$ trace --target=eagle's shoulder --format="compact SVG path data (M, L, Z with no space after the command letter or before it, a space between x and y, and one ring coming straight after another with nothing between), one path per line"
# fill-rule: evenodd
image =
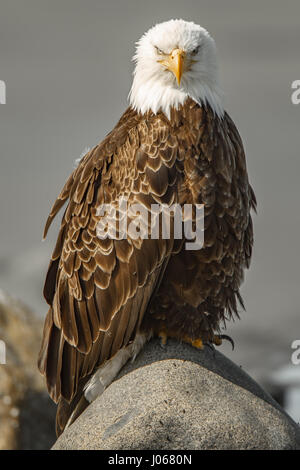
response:
M70 175L53 205L50 211L44 230L44 239L53 220L59 211L63 206L67 200L73 198L75 203L79 203L86 188L87 182L91 177L93 172L105 172L106 167L111 163L113 154L123 145L130 134L130 131L136 127L143 117L130 107L124 113L116 125L108 135L99 143L91 149L82 157L77 166Z

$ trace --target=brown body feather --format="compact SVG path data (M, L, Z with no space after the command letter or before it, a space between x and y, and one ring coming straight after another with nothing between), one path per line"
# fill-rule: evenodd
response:
M109 135L83 158L68 180L52 209L46 224L45 236L53 218L68 199L57 242L50 264L45 284L44 295L50 306L45 323L43 340L39 360L40 371L45 375L49 392L54 401L58 402L57 427L58 433L62 432L71 413L76 408L76 417L87 404L83 396L83 387L89 377L100 365L133 340L138 331L164 332L179 339L190 338L210 340L222 321L238 313L239 287L243 279L243 269L249 266L253 239L250 209L255 207L255 196L248 182L244 152L241 140L234 124L227 114L221 119L217 118L209 108L202 108L189 98L178 110L173 110L169 121L163 113L142 115L129 108ZM97 236L98 208L103 203L116 204L120 196L126 197L129 204L140 203L148 207L152 204L204 204L205 210L204 248L198 251L185 251L183 240L165 239L101 239Z

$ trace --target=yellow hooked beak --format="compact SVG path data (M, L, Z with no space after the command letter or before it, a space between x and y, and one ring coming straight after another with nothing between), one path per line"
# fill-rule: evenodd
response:
M183 69L185 56L185 52L181 49L174 49L169 55L166 59L161 60L157 61L163 65L175 75L178 85L180 85Z

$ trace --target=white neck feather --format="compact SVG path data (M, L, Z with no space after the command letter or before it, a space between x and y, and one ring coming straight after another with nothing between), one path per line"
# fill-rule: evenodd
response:
M176 109L185 102L187 98L191 98L201 106L208 104L217 116L222 117L224 113L222 102L222 94L218 86L212 88L206 84L199 82L193 86L177 88L174 86L167 85L154 78L144 81L138 72L136 73L133 82L129 95L130 104L132 108L143 114L150 110L155 114L160 110L164 112L169 119L172 106Z

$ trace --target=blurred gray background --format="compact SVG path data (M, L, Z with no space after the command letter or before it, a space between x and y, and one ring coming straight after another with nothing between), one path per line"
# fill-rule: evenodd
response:
M300 105L291 104L291 83L300 77L300 0L218 0L108 0L0 0L0 78L7 84L7 104L0 106L0 153L1 157L0 190L1 212L0 287L24 301L43 317L47 313L41 292L50 254L57 235L58 220L54 225L46 242L41 242L43 226L51 206L78 158L85 148L93 146L109 132L126 108L133 67L131 60L135 42L151 25L164 20L181 17L199 23L211 32L217 43L226 108L236 123L245 144L250 178L258 198L258 215L254 217L255 243L253 262L242 291L247 309L241 316L241 320L227 326L236 344L235 352L231 352L229 344L221 347L223 351L263 384L270 383L270 374L291 363L291 342L300 337L299 233L300 229L299 182Z

